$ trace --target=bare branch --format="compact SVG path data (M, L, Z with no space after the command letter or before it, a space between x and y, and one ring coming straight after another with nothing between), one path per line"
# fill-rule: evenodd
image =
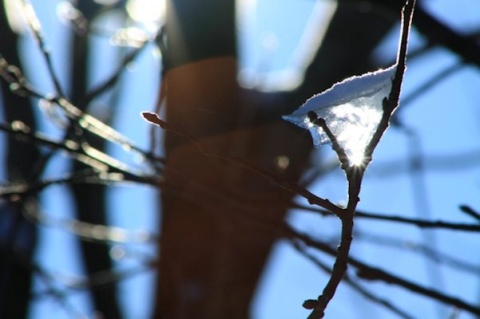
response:
M453 306L473 314L480 315L480 307L469 303L456 297L449 296L437 290L425 287L376 267L371 266L350 255L348 260L348 264L357 268L357 275L361 278L368 280L377 280L396 285L415 293L443 303L447 305ZM298 239L305 243L308 246L316 248L332 256L336 256L337 253L335 249L326 244L312 238L307 235L301 233L294 230L286 224L283 229L286 237Z
M460 210L471 217L472 217L476 220L480 222L480 213L476 211L472 208L470 206L464 205L459 206Z
M348 161L344 161L345 154L344 150L336 143L336 139L325 124L322 126L332 142L340 160L347 177L348 187L348 204L342 215L340 216L342 227L340 244L338 248L332 274L322 293L318 298L318 302L315 306L312 312L308 317L310 319L324 318L324 312L329 302L333 297L338 286L347 270L348 259L352 238L354 217L359 198L362 180L366 168L371 161L373 152L380 140L383 134L388 127L391 116L399 104L400 91L402 83L404 71L406 67L406 58L409 32L415 4L415 0L411 0L406 2L405 6L402 11L402 30L396 65L395 74L392 84L392 88L388 100L384 104L384 108L382 118L374 134L365 151L363 165L359 166L350 166Z
M159 118L156 114L148 112L141 112L144 119L152 124L160 126L162 129L169 130L183 137L197 147L202 154L209 157L214 157L238 165L267 179L275 183L280 187L285 190L303 197L309 201L309 203L322 207L330 211L334 214L339 215L343 214L343 209L335 205L328 200L321 198L307 190L280 177L258 167L252 163L242 158L238 157L215 153L197 141L189 134Z
M435 228L449 230L454 230L472 232L480 232L480 225L476 224L472 224L458 223L442 221L431 221L415 218L411 218L399 216L395 216L375 213L366 212L361 210L357 210L355 214L355 218L361 218L379 220L379 221L394 222L416 226L420 228ZM323 210L315 207L298 204L294 203L291 207L301 209L307 211L318 213L323 216L332 216L327 210Z
M344 282L361 295L366 299L370 301L375 304L382 306L388 310L402 318L407 319L413 319L413 317L405 312L389 301L383 298L377 296L363 287L358 283L356 282L346 273L344 277ZM308 251L301 245L295 241L291 241L294 248L303 256L309 260L315 265L324 271L330 274L332 273L331 269L312 254L308 253ZM314 309L309 307L317 304L319 302L316 300L308 300L304 302L304 308L309 309Z
M59 96L65 97L64 93L59 80L54 69L52 60L49 49L48 49L43 36L42 32L42 28L38 18L32 5L29 0L21 0L21 8L30 29L36 41L44 59L49 73L50 78L54 85L56 91Z

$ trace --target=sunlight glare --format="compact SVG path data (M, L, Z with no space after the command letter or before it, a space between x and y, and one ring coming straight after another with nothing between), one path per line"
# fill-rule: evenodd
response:
M364 160L366 150L381 118L382 114L378 109L369 107L368 100L362 102L357 100L357 106L351 103L347 103L336 107L331 110L335 120L327 121L331 127L331 130L336 133L336 137L339 144L344 150L352 166L358 166L362 164Z
M126 7L127 12L132 19L147 26L157 26L163 23L165 19L166 15L166 1L162 0L128 0Z

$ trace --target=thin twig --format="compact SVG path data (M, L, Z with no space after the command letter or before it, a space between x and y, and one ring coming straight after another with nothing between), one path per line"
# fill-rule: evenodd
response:
M157 114L146 112L142 112L142 115L146 121L159 126L164 130L168 130L184 138L196 146L203 155L219 159L238 165L271 181L283 189L291 193L304 197L310 204L319 206L326 209L334 214L339 216L343 214L343 209L337 206L328 200L319 197L306 189L288 181L279 176L262 169L254 164L243 158L239 157L220 154L215 152L199 142L189 134L159 118Z
M120 77L126 69L126 66L136 58L143 50L149 42L147 41L142 44L142 46L134 50L125 56L123 58L122 62L118 65L117 69L113 72L111 76L95 87L90 91L86 95L84 99L80 104L83 105L88 105L94 99L101 94L105 92L114 86L118 81Z
M336 153L339 160L341 164L341 168L345 171L347 171L351 165L350 161L343 148L339 144L337 139L333 133L328 126L324 118L318 118L315 112L311 111L307 113L311 123L320 126L325 132L332 143L332 148Z
M459 209L464 213L468 215L476 220L480 222L480 213L476 211L472 208L470 206L464 205L460 205Z
M366 151L366 160L371 160L373 152L387 128L388 128L391 117L399 105L399 101L403 77L406 67L406 63L408 40L411 23L416 0L408 0L402 11L402 27L400 41L397 58L396 68L394 78L392 82L392 88L389 97L384 100L383 113L380 123L369 144Z
M359 212L357 211L356 215L363 218L380 220L385 221L392 222L396 222L413 225L422 228L435 228L453 230L473 232L480 232L480 225L476 224L472 224L456 223L441 221L431 221L414 218L411 218L399 216L388 216L379 214L375 214L364 212Z
M420 228L436 228L440 229L453 230L473 232L480 232L480 224L470 224L449 222L437 220L438 221L432 221L415 218L411 218L399 216L379 214L375 213L371 213L357 210L354 217L359 218L372 219L381 221L392 222L396 222L416 226ZM294 203L291 208L296 208L304 210L321 214L323 216L333 216L327 210L323 210L316 207Z
M449 77L467 66L463 61L459 61L445 68L438 71L420 85L415 88L409 95L402 99L402 110L405 110L405 106L409 104L416 99L424 94L429 90L440 84ZM409 57L410 60L410 54Z
M49 73L50 78L54 85L56 91L59 96L65 97L64 93L59 80L54 69L52 60L49 49L47 48L42 31L41 25L33 7L29 0L21 0L21 8L30 29L36 41L44 59Z
M344 278L344 282L361 295L366 299L376 304L380 305L384 307L393 313L404 319L413 319L413 317L408 314L389 301L383 298L377 296L372 293L353 280L347 273ZM291 241L292 245L299 253L310 261L315 265L324 271L331 274L332 272L330 268L319 260L317 257L312 254L308 253L306 249L296 241ZM316 305L317 301L315 300L308 300L304 302L304 307L307 309L312 309L307 306Z

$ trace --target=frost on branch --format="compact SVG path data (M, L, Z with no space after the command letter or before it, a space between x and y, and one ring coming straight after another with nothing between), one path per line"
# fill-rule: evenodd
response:
M316 148L331 141L323 129L312 121L308 114L313 111L319 118L323 118L326 124L336 138L339 145L345 152L351 165L358 165L362 163L366 149L380 122L383 114L383 100L389 96L396 67L393 66L387 69L352 77L335 84L329 89L309 99L298 109L290 115L283 116L284 119L310 131Z

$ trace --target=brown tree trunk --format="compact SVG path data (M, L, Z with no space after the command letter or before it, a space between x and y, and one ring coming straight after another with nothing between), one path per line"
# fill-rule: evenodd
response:
M245 170L240 164L220 160L208 153L230 155L245 159L268 172L296 183L308 164L311 142L305 134L282 121L280 116L295 108L311 95L331 85L333 81L369 69L365 59L394 22L376 22L371 33L352 34L342 25L343 33L331 28L320 51L306 75L306 81L297 91L286 94L269 95L241 90L237 84L237 65L234 17L234 1L216 0L197 2L170 0L168 8L168 70L164 79L167 87L167 122L194 136L204 149L171 131L166 131L165 144L167 159L165 171L166 186L162 191L162 211L158 289L155 318L171 319L198 318L248 318L255 289L271 247L277 237L274 227L282 223L293 196L262 176ZM355 18L351 23L365 23L365 19L344 12L335 16L333 26ZM336 50L339 46L344 53L339 56Z

